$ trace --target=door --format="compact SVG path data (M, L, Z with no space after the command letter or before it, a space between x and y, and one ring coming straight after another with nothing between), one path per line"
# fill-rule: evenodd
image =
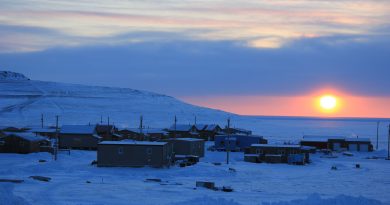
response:
M348 146L348 150L351 151L358 151L358 149L357 144L349 144Z
M360 147L360 151L364 152L368 152L369 151L368 148L368 144L360 144L359 149Z

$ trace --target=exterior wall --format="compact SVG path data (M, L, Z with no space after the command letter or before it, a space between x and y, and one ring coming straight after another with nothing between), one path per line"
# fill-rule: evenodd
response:
M272 163L276 163L277 162L272 161L276 158L280 158L280 162L277 163L286 163L287 163L290 155L300 155L304 158L304 162L309 162L309 155L308 151L303 150L297 147L298 148L292 147L261 147L251 146L251 147L247 149L246 154L258 154L259 156L260 161L263 161ZM276 155L280 155L280 157L276 157Z
M305 141L301 141L300 144L302 146L306 146L315 147L317 149L330 149L328 142L321 142Z
M128 145L112 144L114 145L106 144L99 144L97 154L97 165L103 167L103 166L122 167L144 167L142 166L160 167L169 166L172 158L172 150L169 144L156 146L157 145L138 145L134 144Z
M239 149L242 151L248 148L253 144L267 144L267 140L261 137L254 136L238 135L230 135L231 140L233 138L237 139L234 141L230 141L234 143L234 145L231 144L231 149ZM218 148L226 148L227 140L226 141L227 135L219 135L215 137L215 147Z
M195 141L176 140L175 140L173 140L173 146L175 154L182 155L194 155L200 157L204 157L204 142L203 140Z
M346 143L346 145L349 151L362 151L360 152L369 151L373 151L373 147L371 143L369 142L350 141ZM350 149L352 148L354 147L357 149L355 150ZM368 148L367 149L367 150L364 149L363 146Z
M67 134L60 134L59 137L59 147L62 148L82 149L96 149L98 144L100 140L95 137L91 135L87 135Z
M29 141L19 137L11 136L9 136L4 138L5 143L3 149L4 152L13 153L18 153L25 154L35 152L39 152L40 150L40 146L39 141Z

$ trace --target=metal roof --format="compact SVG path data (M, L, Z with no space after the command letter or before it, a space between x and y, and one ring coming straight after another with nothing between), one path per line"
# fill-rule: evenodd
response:
M60 133L63 134L94 134L95 132L95 125L62 125Z
M368 138L346 138L346 141L351 142L370 142L372 141Z
M48 140L47 138L39 136L35 136L35 134L31 133L7 133L9 134L5 137L12 137L10 136L18 137L24 139L28 141L41 141Z

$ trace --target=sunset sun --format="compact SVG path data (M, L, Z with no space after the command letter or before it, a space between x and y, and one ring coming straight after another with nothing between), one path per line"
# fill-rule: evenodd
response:
M321 108L322 108L326 110L333 110L337 105L337 101L336 97L329 95L325 95L327 96L322 96L320 99L320 104Z

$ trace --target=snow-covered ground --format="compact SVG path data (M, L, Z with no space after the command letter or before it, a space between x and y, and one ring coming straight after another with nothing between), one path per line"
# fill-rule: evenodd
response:
M110 122L120 127L137 127L139 116L144 115L144 125L156 128L168 127L173 123L174 115L178 116L178 123L193 123L195 114L199 123L217 123L224 126L228 117L232 119L233 126L249 129L267 138L270 143L296 142L305 134L343 135L349 137L367 137L371 139L375 148L377 121L381 121L379 129L379 151L371 153L357 153L352 157L340 156L334 159L320 158L320 153L312 156L313 163L305 166L294 166L282 164L254 164L243 162L243 153L232 153L232 164L216 166L212 162L224 162L226 153L214 152L207 152L205 158L195 166L183 168L173 167L166 169L138 168L98 168L89 164L96 159L96 151L72 151L70 156L61 152L58 161L53 161L48 153L38 153L25 155L13 154L0 154L0 178L25 179L23 184L0 183L0 204L160 204L266 204L277 205L308 204L313 205L334 204L338 205L353 204L366 204L371 205L390 203L390 162L383 159L369 160L367 156L385 156L389 119L327 119L241 116L216 110L191 105L171 97L154 93L129 89L89 86L29 80L23 75L12 73L1 73L0 78L0 126L35 126L40 124L40 115L44 113L46 125L54 125L55 114L60 116L60 124L79 124L96 123L100 121L100 116L110 116ZM231 193L219 192L202 189L194 189L197 180L208 180L216 182L217 186L231 185L235 191ZM52 181L47 183L32 180L28 176L39 175L51 177ZM148 178L162 178L164 184L143 181ZM38 163L39 159L46 159L47 163ZM339 168L335 171L330 169L334 164ZM354 168L356 163L361 164L361 169ZM237 172L228 171L233 167Z
M243 161L243 153L231 153L231 164L227 165L223 163L226 156L224 152L213 152L207 151L206 156L201 162L193 166L183 168L175 167L161 169L149 168L100 168L89 164L96 158L96 151L71 151L71 154L61 153L58 161L53 161L51 155L44 153L37 153L25 155L19 154L0 154L0 178L25 179L24 183L18 184L0 183L0 201L13 201L32 204L197 204L265 204L269 203L277 205L292 204L390 204L390 196L387 192L390 188L390 161L382 159L365 159L370 156L385 156L387 152L383 151L368 153L356 153L351 157L338 154L338 158L320 158L321 154L311 155L313 163L303 166L298 166L282 164L256 164ZM231 186L235 191L230 193L209 190L201 188L195 189L195 181L215 181L217 186ZM30 179L32 175L48 176L53 179L49 182L43 182ZM150 182L144 182L149 178L161 178L164 183ZM41 159L46 159L45 164L37 161ZM338 170L331 170L331 166L337 166ZM222 162L222 165L214 165L213 162ZM354 168L357 163L361 165L360 169ZM235 168L235 172L228 169Z

